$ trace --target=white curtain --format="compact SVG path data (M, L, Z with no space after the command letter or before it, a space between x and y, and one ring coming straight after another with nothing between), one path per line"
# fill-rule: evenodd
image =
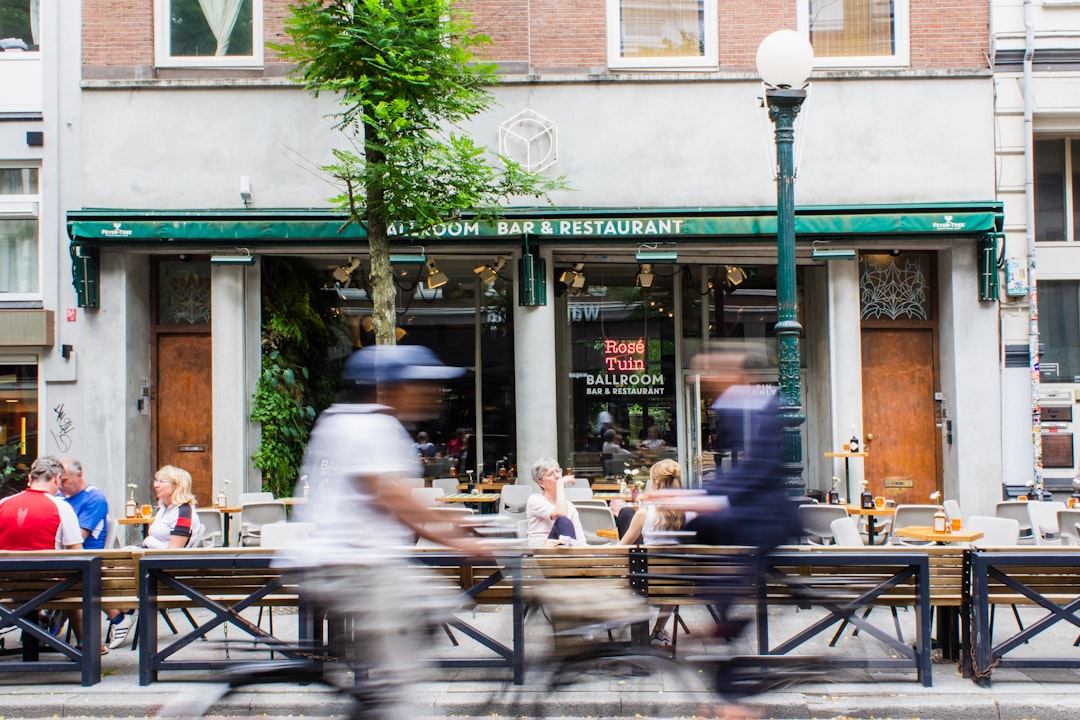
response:
M40 2L40 0L30 0L30 25L33 45L37 46L39 42Z
M224 56L228 49L229 39L238 17L242 4L244 0L199 0L200 7L217 41L216 56Z

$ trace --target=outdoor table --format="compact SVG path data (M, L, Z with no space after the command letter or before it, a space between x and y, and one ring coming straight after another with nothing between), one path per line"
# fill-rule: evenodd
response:
M609 502L613 500L620 499L626 501L631 501L633 496L629 493L609 492L594 492L593 498L597 499L601 499Z
M495 503L499 501L502 496L498 493L472 493L463 492L457 493L445 494L436 498L437 501L451 503L456 502L470 504L475 503L480 506L481 512L493 512Z
M962 529L957 531L936 532L932 526L909 526L894 530L895 535L910 539L933 542L937 544L945 544L957 542L970 542L983 537L983 532Z
M476 482L473 484L482 489L481 492L500 492L502 488L508 485L512 485L515 483L504 481L497 481L492 483L484 482ZM457 489L462 492L466 492L468 489L468 483L462 482L457 485Z
M598 528L595 533L599 537L617 540L619 539L618 530L617 528Z
M216 506L212 507L222 514L222 529L223 533L222 544L224 548L230 546L230 529L232 514L241 512L243 506Z
M876 517L890 517L895 515L895 508L891 507L885 507L863 508L859 505L850 504L846 505L849 515L867 516L867 544L873 546L876 529Z
M620 489L620 484L616 482L594 482L591 486L594 492L618 492Z
M130 518L126 517L116 519L119 525L141 525L142 535L144 540L147 536L149 526L155 521L155 515L147 517L138 516Z
M869 453L865 451L857 452L852 452L845 451L841 452L826 452L822 454L826 458L843 458L845 469L845 484L846 492L845 499L849 501L852 499L850 484L850 469L849 465L850 459L854 457L863 458L867 457Z

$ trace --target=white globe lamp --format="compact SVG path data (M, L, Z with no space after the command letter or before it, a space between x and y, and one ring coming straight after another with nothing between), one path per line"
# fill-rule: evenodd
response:
M814 64L814 53L811 45L804 35L792 30L785 29L776 31L767 36L760 44L756 56L756 63L758 71L764 82L772 87L789 89L801 87L812 72Z

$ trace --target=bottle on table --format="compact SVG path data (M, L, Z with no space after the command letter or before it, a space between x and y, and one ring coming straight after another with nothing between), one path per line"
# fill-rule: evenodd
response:
M939 507L933 517L933 528L935 532L946 532L950 527L945 513L943 509Z
M848 447L850 453L858 453L860 450L860 441L858 436L855 431L855 429L853 426L851 439L849 440Z
M127 500L125 504L125 518L135 518L137 514L137 505L133 496L130 496Z

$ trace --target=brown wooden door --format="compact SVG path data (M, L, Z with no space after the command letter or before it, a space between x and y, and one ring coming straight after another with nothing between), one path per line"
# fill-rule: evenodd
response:
M213 457L212 436L212 412L211 337L209 333L161 333L157 335L156 452L158 466L169 464L182 468L192 475L194 491L201 507L211 506Z
M874 438L868 445L869 455L865 460L865 473L871 492L902 503L930 504L929 495L940 488L940 433L936 425L934 354L933 332L931 328L863 328L862 336L863 433ZM901 485L911 480L911 487L885 487L890 484Z

